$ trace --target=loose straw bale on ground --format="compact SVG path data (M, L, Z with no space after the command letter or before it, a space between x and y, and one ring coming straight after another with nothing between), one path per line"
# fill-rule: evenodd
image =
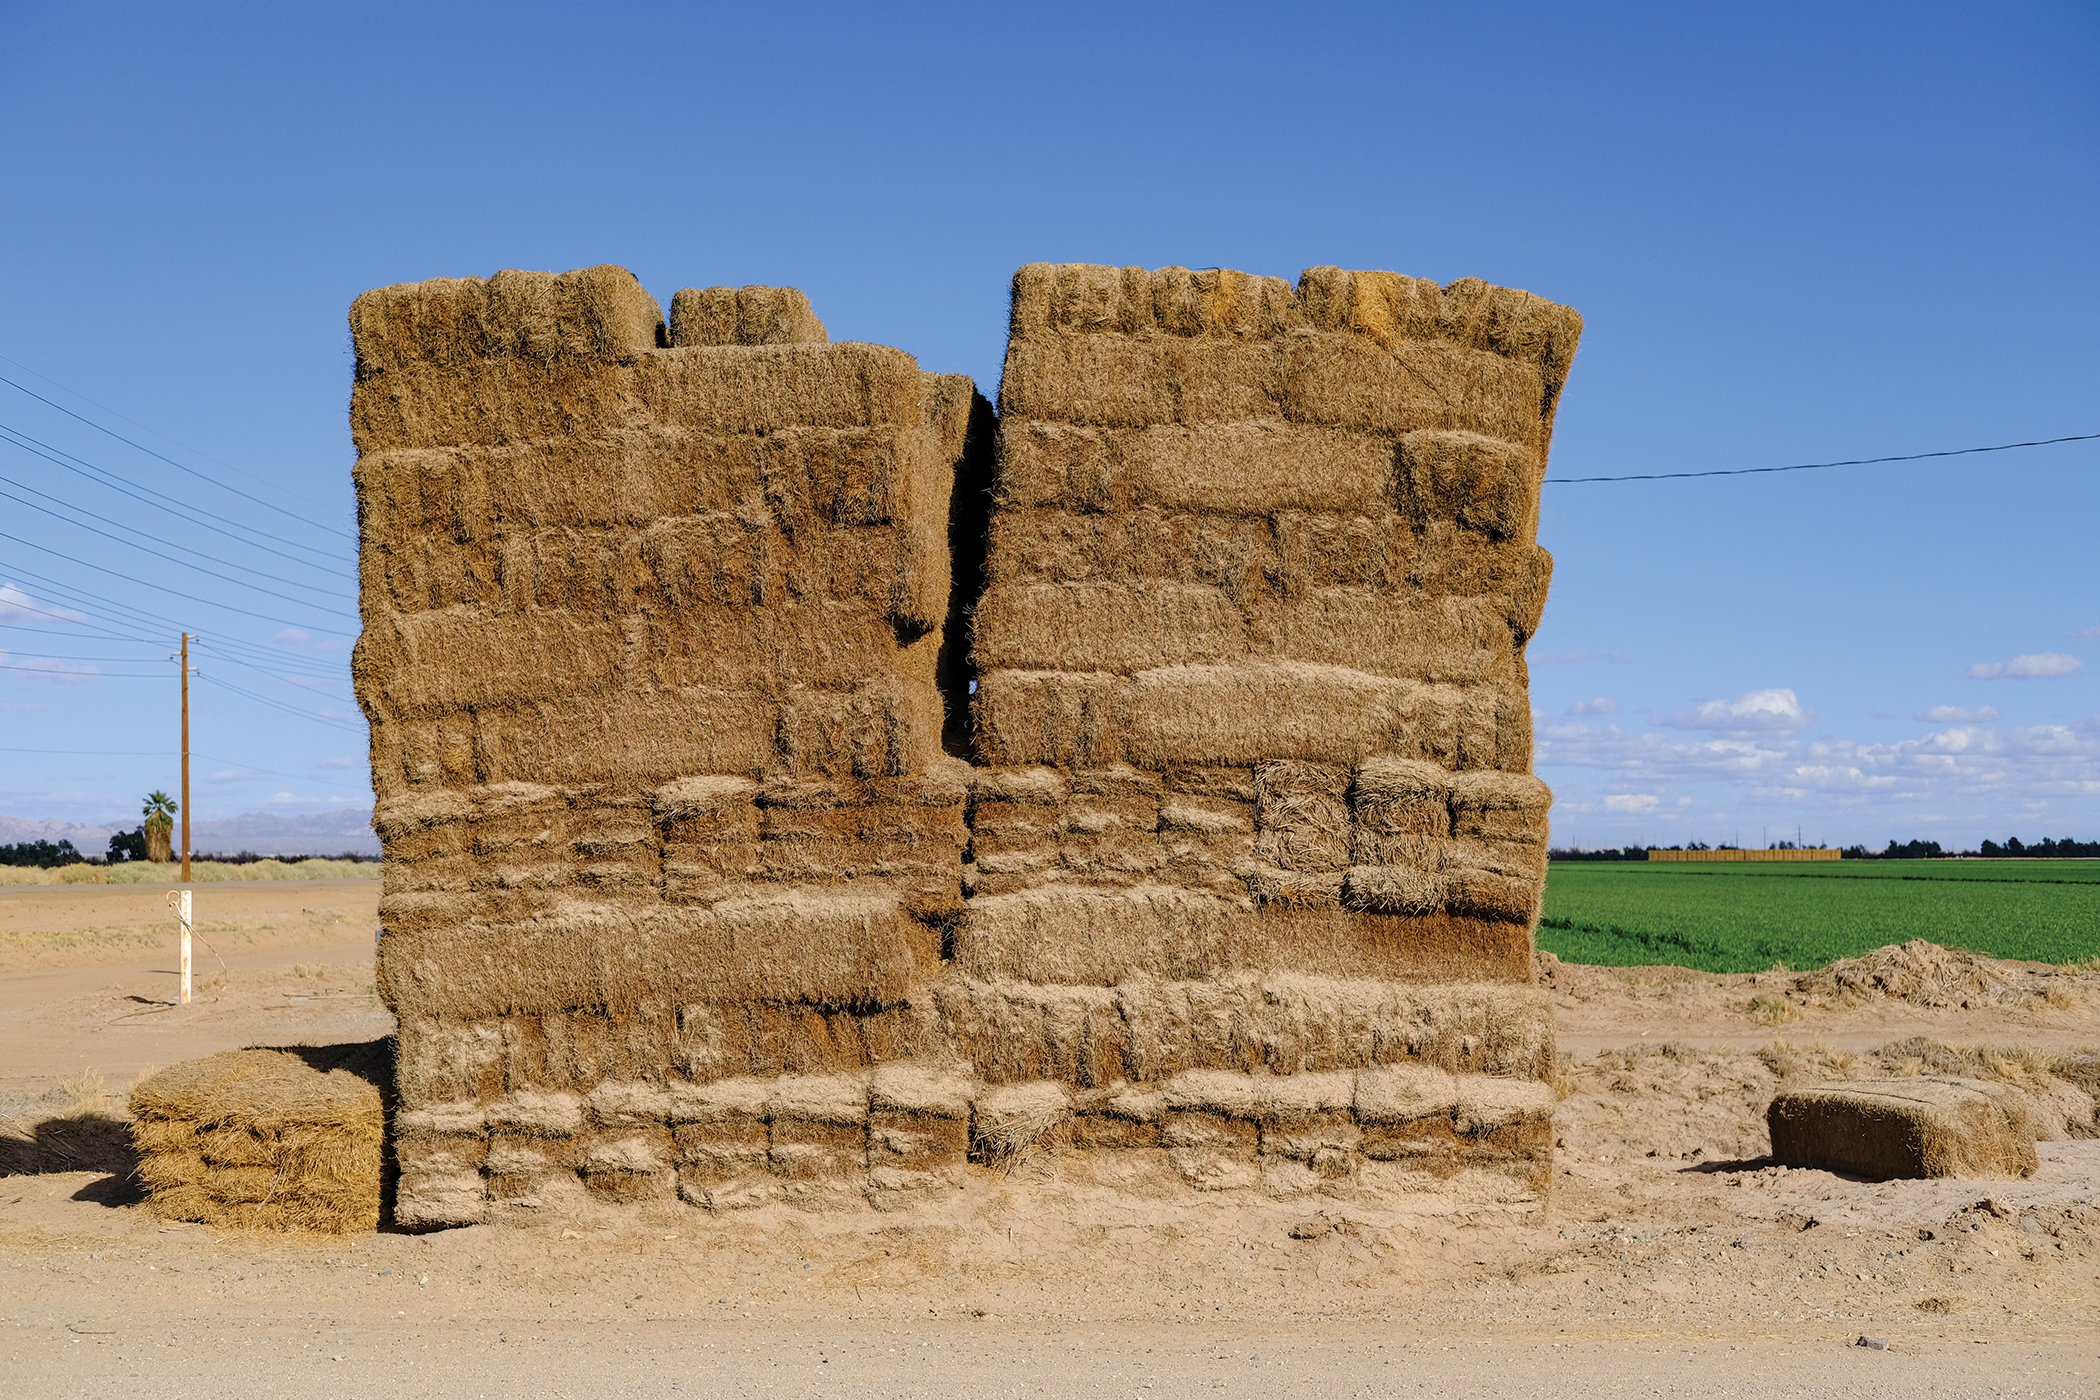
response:
M383 1041L364 1045L232 1051L174 1066L140 1083L130 1097L141 1180L150 1192L153 1209L168 1218L224 1226L344 1232L375 1229L379 1224L386 1127L383 1087L392 1080L391 1043Z

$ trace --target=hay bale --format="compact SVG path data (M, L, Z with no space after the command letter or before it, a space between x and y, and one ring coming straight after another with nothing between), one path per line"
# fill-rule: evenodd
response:
M668 339L672 347L741 345L745 346L828 342L827 331L812 311L807 298L799 289L750 286L735 288L682 289L673 296Z
M381 1087L391 1076L391 1045L383 1041L366 1045L236 1050L176 1065L141 1082L130 1095L140 1174L157 1214L214 1225L345 1233L378 1228L386 1138L386 1107Z
M2015 1091L1989 1081L1949 1077L1919 1076L1887 1080L1846 1081L1784 1092L1775 1096L1766 1113L1774 1159L1783 1165L1843 1172L1875 1179L1957 1177L1993 1179L2024 1178L2036 1171L2035 1132Z

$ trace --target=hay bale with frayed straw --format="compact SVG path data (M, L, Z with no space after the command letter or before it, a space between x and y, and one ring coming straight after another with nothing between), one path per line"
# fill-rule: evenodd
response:
M1844 1081L1777 1094L1766 1112L1774 1159L1783 1166L1838 1171L1878 1179L1954 1177L2009 1180L2031 1176L2037 1168L2034 1130L2018 1091L1996 1082L1952 1077L1920 1076L1885 1080Z
M223 1226L343 1233L374 1230L379 1225L386 1138L386 1111L382 1089L392 1078L392 1042L382 1041L363 1045L231 1051L174 1066L140 1083L130 1097L141 1180L150 1192L152 1209L167 1218Z

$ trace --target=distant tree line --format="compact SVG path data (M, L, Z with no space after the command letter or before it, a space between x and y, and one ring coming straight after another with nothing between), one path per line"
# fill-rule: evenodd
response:
M81 862L83 857L68 839L54 843L41 840L0 846L0 866L52 868Z
M1856 860L1892 859L1911 860L1970 856L2010 858L2067 858L2100 859L2100 841L2082 842L2070 838L2046 839L2029 845L2011 837L2004 845L1986 839L1975 852L1947 851L1936 841L1913 840L1905 842L1890 841L1884 849L1876 850L1859 844L1843 848L1842 858ZM1549 848L1550 861L1646 861L1649 850L1696 851L1738 849L1725 843L1715 847L1697 841L1674 846L1632 845L1621 848ZM1793 842L1775 842L1771 849L1802 849Z
M106 856L99 858L81 853L70 840L26 842L0 846L0 866L52 868L75 864L112 864L146 860L148 856L145 832L143 828L112 835ZM248 850L231 854L193 853L192 859L237 865L251 864L263 860L276 860L289 864L315 859L355 862L378 862L381 857L367 853L346 852L334 855L262 855Z
M2100 858L2100 841L2081 842L2067 837L2060 840L2044 839L2031 845L2022 843L2018 838L2009 838L2003 846L1989 840L1982 841L1978 854L1984 857L2066 858Z

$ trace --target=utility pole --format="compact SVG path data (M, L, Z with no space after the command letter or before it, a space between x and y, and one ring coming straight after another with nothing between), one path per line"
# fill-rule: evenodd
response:
M181 636L181 794L180 802L181 830L181 882L186 885L191 881L190 859L191 855L189 680L189 636L185 631Z
M192 999L192 957L193 895L189 885L191 877L190 862L191 850L189 696L189 634L183 632L179 657L181 669L180 693L181 697L181 775L179 804L181 861L180 878L183 888L170 892L169 902L177 914L180 927L180 1005L188 1005Z

